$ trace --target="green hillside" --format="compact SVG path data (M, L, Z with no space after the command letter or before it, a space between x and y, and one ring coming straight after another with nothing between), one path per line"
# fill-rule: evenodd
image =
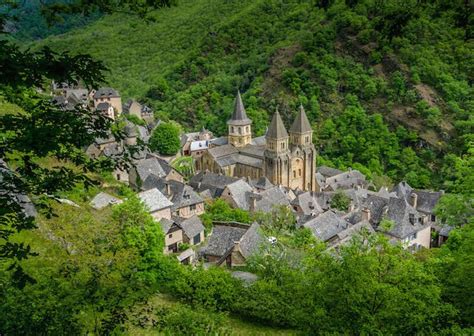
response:
M415 187L439 186L446 177L439 174L447 153L466 153L472 129L473 92L472 87L474 56L471 22L462 18L467 9L463 1L426 3L415 1L336 1L325 10L314 1L257 1L183 0L176 6L153 13L155 23L127 15L107 16L83 29L50 38L41 43L57 49L90 54L103 61L110 71L108 76L109 84L119 90L125 98L132 97L144 100L153 106L161 119L173 119L194 130L204 125L219 135L225 134L225 122L230 114L236 88L241 88L256 136L262 134L277 104L287 123L293 118L298 104L303 103L314 126L321 162L344 168L351 166L362 170L372 177L387 175L393 180L406 179Z

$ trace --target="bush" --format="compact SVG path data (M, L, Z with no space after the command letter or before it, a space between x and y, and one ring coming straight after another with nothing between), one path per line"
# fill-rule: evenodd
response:
M149 141L149 146L151 150L156 151L163 155L173 155L177 154L180 149L180 143L179 132L180 132L178 127L172 123L160 123L155 129L152 134Z

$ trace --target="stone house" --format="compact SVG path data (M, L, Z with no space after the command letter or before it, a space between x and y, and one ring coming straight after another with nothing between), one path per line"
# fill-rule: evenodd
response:
M192 245L197 245L204 241L205 237L205 229L200 218L196 215L192 215L194 216L188 218L184 218L174 217L173 220L182 228L183 232L183 242Z
M145 205L147 209L152 216L155 220L159 221L164 218L165 219L171 220L171 208L173 204L167 197L160 192L157 188L154 188L149 190L138 193L138 196Z
M245 265L247 259L255 253L257 253L264 240L259 231L259 226L256 222L250 225L235 223L222 223L219 225L215 225L211 235L208 239L207 244L200 251L200 255L208 262L214 263L219 266L223 266L232 267Z
M183 183L176 181L158 177L152 174L147 177L142 186L141 190L148 190L154 188L156 188L172 202L173 206L171 207L172 215L184 218L189 218L195 215L200 215L204 213L204 199L189 186Z
M143 183L149 175L154 175L158 177L163 178L166 180L173 180L183 182L184 180L183 176L172 167L169 163L162 159L158 158L154 156L150 156L147 158L136 162L134 166L130 169L129 174L129 184L136 189L140 190Z
M132 99L129 99L123 106L123 113L136 116L136 117L145 121L148 123L153 121L154 120L153 111L150 107L141 104L137 101Z
M113 119L121 115L122 111L122 106L121 97L119 93L115 90L111 88L101 88L93 93L93 97L94 107L99 110L104 111L106 108L109 113L109 108L113 108L113 115L109 116Z
M164 251L166 254L173 253L177 253L179 249L179 245L183 242L184 235L183 234L183 229L173 220L166 218L162 218L159 222L163 232L165 236L165 244Z

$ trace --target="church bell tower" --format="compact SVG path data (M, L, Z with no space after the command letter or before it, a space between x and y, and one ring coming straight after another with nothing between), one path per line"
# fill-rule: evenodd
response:
M252 121L247 117L245 109L242 100L240 92L238 90L233 113L231 117L227 122L228 128L228 143L236 147L243 147L251 143L252 138L251 127Z

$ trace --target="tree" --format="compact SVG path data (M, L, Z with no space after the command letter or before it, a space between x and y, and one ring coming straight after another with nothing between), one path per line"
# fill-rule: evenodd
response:
M151 136L149 142L149 146L151 150L156 151L163 155L175 155L180 149L179 128L172 123L166 123L162 122L156 127Z
M349 207L351 200L343 191L339 190L338 190L331 200L330 204L332 208L342 211L347 211Z
M89 173L117 167L126 169L136 148L128 151L117 161L109 159L91 159L85 155L83 148L91 144L95 138L107 137L112 121L101 114L85 109L79 105L72 111L65 111L51 102L50 97L40 93L50 85L51 81L73 85L81 84L88 88L96 88L104 79L105 66L100 62L94 61L90 56L81 54L72 56L67 53L56 53L47 47L35 52L25 50L4 38L0 43L0 95L3 101L19 107L21 111L4 111L0 116L0 158L2 162L3 170L10 170L0 182L0 263L12 272L13 278L18 285L23 286L32 279L23 272L19 261L33 255L28 245L12 241L12 236L20 231L34 227L33 219L25 216L23 207L18 200L18 194L23 198L29 195L36 207L52 216L51 207L46 199L56 197L60 191L69 190L78 183L82 183L87 187L95 184ZM72 2L52 3L43 6L43 12L48 20L53 21L61 13L90 13L98 9L107 12L114 11L123 7L144 16L149 9L169 4L169 1L151 0L146 7L138 0L103 1L93 0L77 0ZM14 20L11 9L16 6L14 1L1 1L2 10L0 14L0 26L5 30L7 20ZM113 135L119 140L124 138L123 132L117 130ZM45 160L50 160L51 166L43 164Z

